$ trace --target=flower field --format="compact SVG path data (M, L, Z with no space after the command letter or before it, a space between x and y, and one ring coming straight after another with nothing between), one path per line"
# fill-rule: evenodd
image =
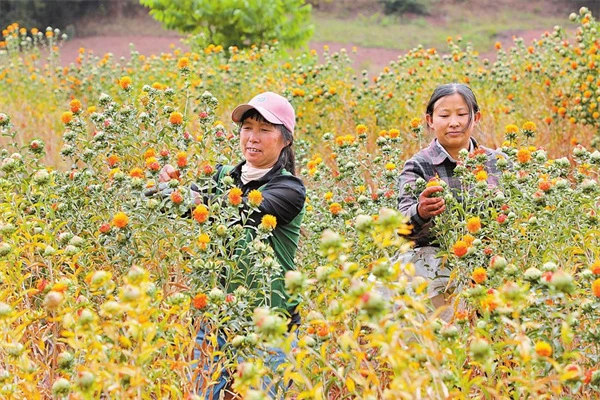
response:
M208 44L149 58L132 51L130 58L97 57L81 48L79 58L66 68L57 63L63 38L58 30L39 31L13 25L1 32L0 55L0 398L130 399L197 398L192 383L194 338L201 317L229 338L223 353L243 355L246 361L231 364L235 390L248 399L267 398L257 385L261 376L271 375L274 382L295 381L284 398L305 399L571 398L595 399L600 391L600 123L599 24L585 8L569 17L580 25L573 38L558 26L530 44L518 39L510 50L498 47L496 61L484 60L459 38L448 38L448 49L414 48L372 77L353 70L348 52L285 54L276 44L244 50ZM248 239L238 220L241 197L236 188L211 203L190 207L190 183L209 188L217 164L239 162L238 137L229 115L235 105L266 89L286 95L297 110L296 154L308 195L296 273L286 275L285 289L301 299L302 324L297 333L298 347L291 351L292 336L286 335L287 321L267 307L252 306L270 299L271 272L279 267L265 239L278 221L264 218L245 254L259 283L250 289L239 285L237 244ZM442 255L451 266L462 308L446 323L425 306L426 282L414 276L413 266L397 261L397 255L408 249L406 220L396 212L396 180L405 160L431 140L422 125L423 108L436 85L456 81L470 84L484 113L476 139L488 147L501 148L507 158L499 161L503 174L498 186L490 189L480 153L464 154L457 172L464 183L463 203L447 195L448 210L436 220ZM269 371L257 357L257 350L274 345L287 349L290 362L283 371ZM168 183L172 192L165 197L145 195L158 184L158 171L167 163L177 166L181 176ZM255 208L263 199L255 192L248 201Z

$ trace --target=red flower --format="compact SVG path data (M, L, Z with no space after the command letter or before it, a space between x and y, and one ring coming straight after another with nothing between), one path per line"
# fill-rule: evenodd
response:
M205 308L208 304L208 297L207 295L203 293L198 293L192 300L192 305L197 309L201 309Z
M170 194L171 201L175 204L179 204L183 202L183 197L179 191L175 191Z

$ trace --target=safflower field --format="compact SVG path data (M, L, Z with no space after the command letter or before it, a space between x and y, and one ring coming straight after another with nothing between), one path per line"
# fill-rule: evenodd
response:
M304 399L597 398L600 390L600 236L599 223L600 123L599 24L585 7L568 17L579 25L573 36L558 26L529 44L517 38L509 50L498 45L496 61L481 59L474 48L457 37L449 37L447 49L415 48L392 61L375 77L351 69L352 51L287 54L275 44L244 50L209 44L149 57L132 51L129 58L97 57L84 49L69 67L58 63L63 34L51 28L40 31L12 25L3 30L0 46L0 392L2 398L128 399L197 398L192 386L194 337L200 317L223 329L232 345L222 351L244 355L245 361L232 365L235 390L247 399L267 398L257 383L265 374L280 382L295 381L284 398ZM190 218L190 183L209 187L216 164L239 162L238 137L229 115L235 105L266 89L282 94L292 101L298 116L295 143L299 172L309 191L297 263L299 273L286 275L286 290L301 299L302 324L297 333L298 345L284 371L269 371L256 356L256 350L273 344L290 350L285 320L268 309L250 306L269 294L269 271L279 267L264 241L278 221L265 217L248 251L258 273L265 275L264 286L224 291L218 273L235 265L235 245L245 234L240 224L230 224L239 217L240 194L233 188L218 202L193 207ZM480 154L465 154L458 172L468 193L460 204L448 196L449 210L438 217L435 230L465 306L446 323L425 307L426 283L415 277L412 266L395 261L397 255L411 246L405 237L410 228L396 209L398 175L405 160L432 140L423 126L423 108L436 85L454 81L470 84L483 111L478 142L503 151L501 184L490 189ZM174 190L165 199L143 195L158 183L158 171L167 163L178 166L181 178L168 183ZM263 199L257 193L249 201L255 208Z

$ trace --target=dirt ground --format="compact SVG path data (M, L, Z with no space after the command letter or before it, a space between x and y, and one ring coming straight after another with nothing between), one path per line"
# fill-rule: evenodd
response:
M172 52L174 48L180 48L185 51L188 47L180 41L181 37L172 36L96 36L74 38L64 43L61 50L61 61L63 65L67 65L75 61L81 47L99 57L103 57L107 53L112 53L115 59L122 57L129 58L132 44L137 52L148 56L153 54L158 55L164 52ZM380 48L366 48L357 46L357 54L351 54L352 44L310 42L309 47L322 53L324 45L328 45L331 52L336 52L343 48L347 50L354 61L354 67L358 72L367 69L370 74L377 74L382 68L401 55L405 51ZM508 48L513 45L513 37L522 37L527 45L543 34L543 30L504 32L497 39L502 43L504 48ZM481 52L480 58L495 59L495 52L492 48Z

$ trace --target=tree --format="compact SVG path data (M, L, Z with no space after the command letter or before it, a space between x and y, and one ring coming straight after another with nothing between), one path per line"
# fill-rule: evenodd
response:
M311 6L303 0L140 0L141 4L151 9L150 14L153 18L160 22L167 28L186 33L202 33L210 43L221 45L226 48L230 46L247 47L254 44L259 45L271 42L276 39L285 47L299 47L306 43L312 35L314 27L310 24L311 14Z

